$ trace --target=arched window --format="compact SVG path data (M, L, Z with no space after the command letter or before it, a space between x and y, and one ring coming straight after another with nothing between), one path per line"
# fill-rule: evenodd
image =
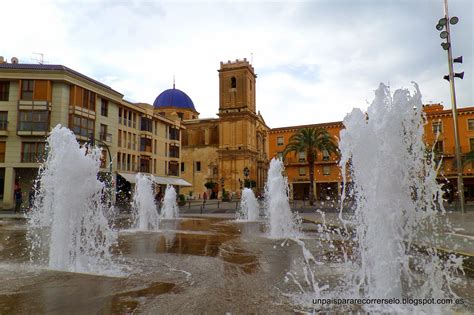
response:
M231 88L236 88L236 79L237 78L233 77L231 79Z

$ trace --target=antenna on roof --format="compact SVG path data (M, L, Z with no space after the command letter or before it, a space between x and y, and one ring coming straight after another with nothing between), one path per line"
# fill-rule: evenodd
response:
M250 62L252 66L253 64L253 53L251 53L251 62Z
M39 55L39 58L33 59L34 60L37 62L39 63L37 64L42 64L40 65L44 64L44 54L42 53L37 53L33 52L33 54L38 55Z
M173 73L173 89L175 89L175 76Z

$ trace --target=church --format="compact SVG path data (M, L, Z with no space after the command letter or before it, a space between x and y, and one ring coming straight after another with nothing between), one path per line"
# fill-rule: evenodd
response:
M259 111L256 110L256 80L257 76L251 63L246 60L220 62L219 77L219 99L218 118L199 118L199 113L188 95L174 86L158 95L153 104L155 112L174 120L179 120L184 128L182 132L180 173L181 177L193 186L182 187L180 191L191 199L196 199L205 197L212 198L238 196L244 187L253 187L257 194L263 193L267 174L268 162L268 133L269 129ZM171 151L165 154L173 154Z

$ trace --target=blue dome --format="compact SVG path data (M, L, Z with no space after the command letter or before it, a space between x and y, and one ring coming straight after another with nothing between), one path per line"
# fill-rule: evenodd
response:
M162 107L173 107L194 110L192 111L196 111L193 103L191 99L187 94L180 90L173 87L174 88L163 91L161 94L158 95L153 104L155 109Z

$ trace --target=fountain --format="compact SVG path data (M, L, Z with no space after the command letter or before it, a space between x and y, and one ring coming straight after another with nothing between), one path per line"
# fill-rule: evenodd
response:
M366 298L402 299L402 297L419 298L443 298L452 295L449 286L452 270L459 266L459 261L451 257L448 269L438 258L435 250L429 250L430 255L415 259L415 243L433 245L437 242L434 235L435 213L444 211L441 201L442 192L436 180L436 172L434 157L428 157L423 138L423 112L420 92L416 83L413 95L406 89L396 90L392 97L388 88L382 83L375 93L375 97L366 114L355 108L344 120L345 129L341 131L340 149L342 154L340 164L343 174L349 174L353 184L352 192L348 193L356 202L354 221L358 244L357 250L360 260L358 269L354 276L348 281L352 296L360 296ZM399 307L387 310L393 311L406 311L415 309ZM433 312L441 310L424 308L424 311ZM415 286L416 281L424 282L423 286Z
M270 163L270 167L268 173L268 177L265 190L266 214L269 220L269 236L272 238L295 238L299 236L298 217L291 212L289 202L287 178L283 176L284 167L281 159L277 159L273 158Z
M154 200L153 183L150 177L144 174L138 173L136 176L136 181L132 204L132 212L134 217L135 229L142 231L155 231L159 229L159 218L156 205Z
M259 218L259 205L258 201L255 196L252 189L248 188L244 188L242 192L241 203L241 207L237 214L237 219L240 220L257 221Z
M171 185L167 185L165 192L163 203L161 210L161 215L159 216L163 219L175 219L179 217L179 209L176 200L177 196L175 188Z
M104 184L96 178L100 167L101 149L95 148L80 147L76 140L75 135L68 129L57 125L52 131L47 140L47 159L40 168L36 196L33 209L29 219L29 236L32 254L43 248L49 248L49 255L47 262L49 268L57 270L95 273L113 269L110 250L116 239L116 233L110 229L105 214L109 210L102 202L106 188Z

